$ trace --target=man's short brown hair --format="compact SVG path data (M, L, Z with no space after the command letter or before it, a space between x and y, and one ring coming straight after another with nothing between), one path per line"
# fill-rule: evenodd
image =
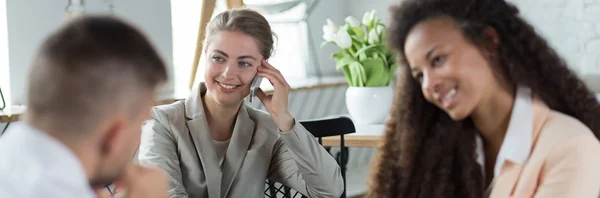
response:
M85 16L73 20L63 26L49 36L42 45L33 62L29 77L28 92L28 112L39 118L48 118L65 120L76 129L83 129L100 121L101 116L107 116L111 113L110 109L128 107L135 104L136 94L146 91L153 92L163 82L167 79L165 64L147 38L137 29L121 20L108 16Z

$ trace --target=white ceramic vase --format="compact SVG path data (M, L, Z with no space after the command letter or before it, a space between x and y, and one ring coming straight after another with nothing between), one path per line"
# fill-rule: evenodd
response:
M365 125L366 124L383 124L388 116L392 104L393 96L393 86L379 87L351 87L346 90L346 105L351 118L355 124Z

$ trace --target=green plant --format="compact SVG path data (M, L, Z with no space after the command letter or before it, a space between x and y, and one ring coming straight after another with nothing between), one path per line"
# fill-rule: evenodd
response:
M397 68L395 57L391 51L385 43L385 37L386 27L376 15L376 11L372 10L363 15L362 22L351 16L346 17L344 25L340 27L331 20L327 18L327 24L323 26L323 37L325 41L322 46L330 43L336 45L340 51L331 55L336 60L336 69L343 72L350 86L359 87L375 87L388 86Z

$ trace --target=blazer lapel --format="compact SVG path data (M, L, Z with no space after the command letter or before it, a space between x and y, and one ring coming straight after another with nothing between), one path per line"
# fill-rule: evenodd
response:
M250 145L255 130L255 122L251 120L247 111L246 105L242 104L238 113L231 140L225 156L226 159L223 165L223 185L222 193L226 197L236 176L240 169Z
M198 91L192 91L192 93L197 93L189 96L185 101L185 115L188 120L186 123L197 153L201 162L203 170L207 180L207 186L209 197L221 197L221 173L217 161L216 153L212 145L212 138L209 133L209 129L204 112L201 96L206 92L206 89L202 83L198 89L201 89Z
M507 159L503 164L501 169L501 173L498 177L495 183L490 196L492 198L511 197L515 189L518 184L519 177L522 170L524 166L524 164L515 163ZM546 104L538 98L534 98L532 104L532 116L533 114L532 123L533 127L532 136L533 136L530 151L534 149L538 138L545 123L547 121L550 110Z
M494 184L491 194L490 198L499 198L510 197L517 182L518 182L518 178L523 167L523 165L506 160L503 164L501 170L502 174L500 174Z
M535 147L538 138L544 125L547 121L550 113L550 109L549 108L544 102L539 99L535 98L533 102L533 138L533 142L531 150Z

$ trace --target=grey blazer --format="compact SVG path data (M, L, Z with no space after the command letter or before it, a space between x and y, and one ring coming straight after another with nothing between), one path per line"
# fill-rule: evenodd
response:
M242 105L238 113L232 137L225 155L222 170L219 166L200 97L204 95L205 89L195 89L194 93L184 101L179 101L172 104L155 107L151 119L144 125L138 158L140 164L160 167L168 174L169 192L171 198L200 198L207 197L214 198L229 197L233 198L248 197L256 198L264 197L265 183L267 178L284 184L309 197L340 197L343 190L343 181L340 168L334 159L300 123L296 122L291 132L280 132L268 113Z

